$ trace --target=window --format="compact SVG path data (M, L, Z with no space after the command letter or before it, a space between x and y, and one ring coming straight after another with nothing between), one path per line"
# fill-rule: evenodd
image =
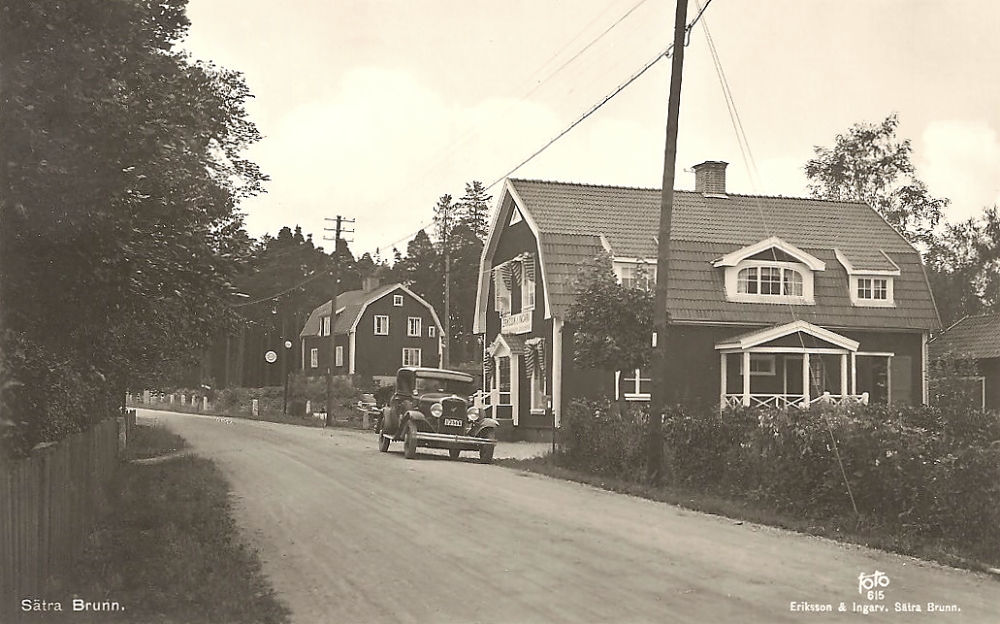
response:
M886 300L888 295L888 287L887 280L882 278L858 278L857 296L859 299L882 300Z
M802 274L793 268L774 266L746 267L737 273L737 294L803 297L804 291Z
M374 335L389 335L389 317L386 315L375 315L374 320Z
M310 368L318 368L318 348L311 348L310 351Z
M342 367L344 364L344 346L336 346L335 351L335 367Z
M776 359L774 355L750 353L750 376L772 376L776 375ZM743 375L743 360L741 356L739 359L740 367L740 375Z
M422 337L422 319L419 317L408 317L407 330L407 336L414 337Z
M321 328L320 335L325 336L330 336L330 316L326 316L321 318Z
M649 401L651 396L651 378L642 376L641 369L633 369L635 370L622 371L616 374L618 378L618 393L616 393L616 399L623 395L626 400L631 401Z
M642 262L638 262L633 264L622 264L616 267L620 282L624 288L633 288L643 290L649 292L655 288L656 276L656 266Z
M850 279L851 283L851 297L853 305L869 307L894 307L893 278L889 277L861 276L852 275Z
M536 284L534 255L530 253L523 253L518 256L494 268L495 309L503 316L534 310Z
M402 366L421 366L421 348L402 348Z
M436 327L432 325L428 327L428 337L431 338L435 338L436 336Z
M393 298L393 306L396 307L402 307L403 305L403 296L401 295L394 295Z
M531 382L530 386L531 398L531 412L542 413L547 409L546 388L546 381L543 375L539 374L538 370L531 370Z

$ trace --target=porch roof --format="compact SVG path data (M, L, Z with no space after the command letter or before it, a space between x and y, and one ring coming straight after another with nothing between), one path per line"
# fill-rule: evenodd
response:
M491 356L494 356L501 346L506 346L511 355L515 355L524 354L526 351L524 338L514 335L504 334L499 334L492 344L489 346L488 351Z
M734 336L717 342L715 348L720 351L727 352L747 351L784 337L801 332L828 343L837 348L849 351L857 351L860 343L851 339L803 320L797 320L792 322ZM803 349L808 350L803 344Z

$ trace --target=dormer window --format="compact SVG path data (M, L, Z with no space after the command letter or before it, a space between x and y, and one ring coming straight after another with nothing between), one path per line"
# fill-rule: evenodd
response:
M656 267L655 263L649 263L641 259L635 260L622 260L616 259L613 264L614 271L619 281L623 287L631 289L633 288L651 292L655 289L656 279Z
M779 303L799 305L814 305L814 272L825 270L825 263L808 253L776 237L772 237L742 248L714 261L713 266L725 268L726 298L731 301L749 303Z
M900 275L900 269L885 252L878 250L853 250L846 252L836 249L836 255L848 274L848 286L852 305L860 307L894 307L894 278Z

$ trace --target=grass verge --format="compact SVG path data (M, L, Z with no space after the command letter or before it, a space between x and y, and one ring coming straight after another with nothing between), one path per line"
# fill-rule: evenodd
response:
M115 501L110 515L93 531L77 564L53 580L47 596L59 596L67 612L32 621L61 622L145 622L198 624L208 622L286 624L289 620L289 610L278 601L261 568L257 553L243 544L233 517L227 481L211 461L194 456L183 456L150 465L124 465L114 485ZM138 427L136 454L152 456L177 450L178 438L161 428ZM120 605L121 611L73 612L70 607L74 598L100 604L106 601Z
M670 486L654 486L584 472L561 466L552 455L526 459L498 459L495 463L512 468L585 484L607 490L657 501L696 511L729 518L737 521L770 526L932 561L959 568L983 571L1000 566L1000 554L980 551L973 546L958 544L952 541L911 534L900 535L858 522L851 514L821 520L806 519L781 513L751 501L736 499Z

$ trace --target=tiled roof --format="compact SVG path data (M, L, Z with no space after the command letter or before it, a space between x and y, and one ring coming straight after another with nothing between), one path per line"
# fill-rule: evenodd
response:
M380 286L372 291L356 290L340 293L337 298L337 308L342 310L336 317L333 332L339 334L347 333L357 318L366 303L380 298L389 292L401 286L399 283ZM310 336L318 336L320 331L320 318L330 315L331 302L327 301L312 311L300 334L300 338Z
M744 247L774 235L799 247L837 248L859 269L876 260L877 251L912 253L915 249L866 204L801 198L737 195L731 194L724 198L708 197L692 191L675 191L670 239L705 242L725 242ZM512 179L511 183L542 231L569 234L603 234L608 240L616 256L655 258L657 253L655 238L659 228L660 190ZM878 253L878 263L885 261Z
M802 319L821 326L923 329L937 329L938 318L917 251L866 204L798 198L736 195L709 198L692 191L676 191L671 233L671 265L668 306L673 320L773 324ZM572 302L572 278L580 261L594 257L601 248L600 236L604 235L616 257L656 259L660 204L660 190L510 179L510 183L539 229L547 284L554 314L560 316ZM715 259L774 235L827 263L815 282L815 305L739 303L726 301L723 273L710 264ZM851 305L847 273L836 257L835 248L858 270L889 270L898 265L902 274L894 279L895 308L870 308Z
M541 247L552 312L559 317L564 317L573 302L574 281L583 263L593 260L603 249L599 236L594 235L543 233L541 237Z
M1000 358L1000 314L992 314L965 318L943 332L929 343L930 354L935 357L939 357L949 354L956 356L978 359L991 358Z

